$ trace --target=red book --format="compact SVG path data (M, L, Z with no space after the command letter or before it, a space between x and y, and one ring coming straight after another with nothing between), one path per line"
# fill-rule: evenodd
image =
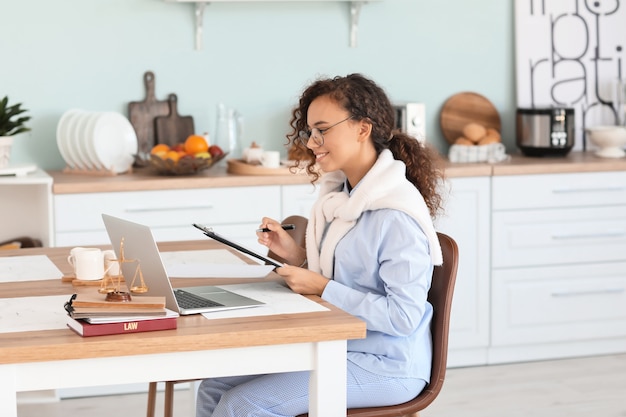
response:
M117 322L110 323L92 324L80 319L73 319L67 315L67 325L71 330L84 337L132 333L176 329L177 327L177 317L161 317L144 320Z

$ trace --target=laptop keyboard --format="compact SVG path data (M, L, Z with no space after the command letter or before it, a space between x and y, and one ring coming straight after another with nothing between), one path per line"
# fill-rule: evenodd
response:
M211 307L218 307L224 305L214 301L201 297L186 291L180 290L175 290L174 293L175 297L180 308L185 309L191 309Z

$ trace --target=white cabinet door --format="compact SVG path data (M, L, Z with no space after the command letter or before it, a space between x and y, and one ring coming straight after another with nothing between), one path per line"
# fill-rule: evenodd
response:
M492 302L492 341L488 359L490 364L607 354L623 353L626 343L626 262L547 266L532 268L499 269L493 271Z
M618 261L626 259L626 206L606 206L563 209L504 211L496 211L493 215L493 268L501 268L592 262Z
M538 208L564 208L626 204L626 172L590 172L584 173L553 174L545 175L527 175L499 176L493 177L493 210L514 210Z
M459 248L459 265L452 309L448 365L453 366L477 365L486 363L486 353L489 342L489 312L490 256L489 232L490 228L490 178L486 177L450 178L446 185L448 195L445 205L445 212L436 222L437 229L449 235L456 241Z
M523 349L525 345L591 340L616 337L626 337L626 262L613 263L551 266L497 270L493 272L492 322L493 326L492 339L493 346L517 346Z
M308 218L310 215L310 211L318 196L319 192L319 186L315 186L311 184L305 184L301 185L286 185L282 186L282 219L291 215L300 215Z

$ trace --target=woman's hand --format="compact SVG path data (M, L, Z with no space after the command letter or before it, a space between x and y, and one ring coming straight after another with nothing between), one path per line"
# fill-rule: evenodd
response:
M329 279L315 272L299 267L288 265L283 265L285 266L275 269L276 273L283 277L288 286L296 293L306 295L316 295L321 296L325 288L329 281Z
M267 232L257 232L258 240L259 243L269 248L272 252L291 263L295 265L299 265L303 263L306 257L306 254L304 248L299 247L295 241L282 227L280 223L273 219L264 217L260 226L259 229L267 228L271 231Z

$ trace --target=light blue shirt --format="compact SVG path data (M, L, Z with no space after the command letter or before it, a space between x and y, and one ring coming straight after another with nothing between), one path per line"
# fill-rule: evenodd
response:
M432 306L426 301L433 270L427 238L416 221L404 212L390 209L363 212L356 224L342 239L336 247L334 263L334 276L323 291L322 298L349 313L365 321L367 325L367 338L348 341L348 360L369 371L383 376L421 378L429 383L432 357L432 348L430 326L432 315Z

